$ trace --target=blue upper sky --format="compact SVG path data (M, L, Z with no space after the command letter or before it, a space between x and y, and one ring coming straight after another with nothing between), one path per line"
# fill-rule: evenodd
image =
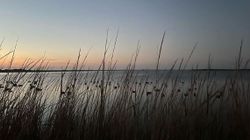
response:
M245 45L244 58L250 57L250 0L145 0L39 0L13 0L11 1L2 1L0 5L0 38L5 38L4 50L12 49L16 39L19 38L18 58L23 59L28 56L32 58L40 58L46 51L46 55L51 61L59 66L69 59L73 59L80 47L86 52L91 47L89 62L90 66L100 62L105 41L106 30L109 28L110 32L110 39L114 39L116 31L119 27L120 32L116 56L120 67L125 66L136 49L137 40L140 40L142 47L138 62L138 67L143 68L152 68L155 63L156 56L162 33L165 31L167 36L163 51L163 55L161 63L163 67L170 65L176 58L186 57L196 42L199 42L190 65L198 64L202 67L206 66L209 53L212 53L214 67L229 68L233 65L240 44L240 40L244 39Z

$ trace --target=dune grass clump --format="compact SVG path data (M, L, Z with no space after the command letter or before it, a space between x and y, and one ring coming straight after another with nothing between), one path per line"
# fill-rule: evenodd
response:
M175 61L170 69L166 70L159 70L159 64L165 33L164 33L158 54L156 67L152 74L150 71L144 71L146 74L141 78L138 78L142 71L136 70L136 62L139 54L140 44L138 44L138 49L125 70L121 71L117 78L116 63L113 59L117 41L118 35L116 36L110 58L108 55L109 46L107 37L102 62L98 70L94 71L82 71L85 67L87 56L82 57L81 50L73 67L74 71L68 72L61 72L57 78L52 79L46 71L49 67L45 59L36 61L26 60L21 69L29 70L33 69L38 71L30 73L24 72L4 73L0 81L0 140L29 139L48 140L77 139L97 140L101 139L114 140L120 139L121 140L177 140L184 139L188 140L225 139L250 139L250 127L247 122L250 122L250 80L246 78L250 71L242 70L243 62L241 54L243 43L241 45L239 55L236 64L235 70L231 71L227 78L219 82L216 78L217 71L211 70L211 60L208 61L208 68L205 70L194 69L190 70L185 70L197 45L195 45L187 59L188 60ZM12 56L9 68L11 68L14 58L15 51L11 51ZM182 77L185 73L191 75L184 81ZM68 70L69 62L64 69ZM155 75L153 79L149 77L153 75Z

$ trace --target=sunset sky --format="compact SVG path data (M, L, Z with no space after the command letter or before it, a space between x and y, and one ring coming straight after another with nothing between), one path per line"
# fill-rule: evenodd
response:
M250 0L144 0L15 0L7 1L0 2L0 40L5 39L4 43L0 52L1 56L5 53L14 48L16 40L18 40L18 45L16 54L15 65L19 65L26 58L38 59L45 55L50 62L52 68L61 68L68 60L75 61L78 52L81 47L83 55L90 49L89 57L87 61L89 68L95 68L100 63L104 47L107 28L109 31L109 40L114 41L116 31L119 29L119 36L115 58L118 62L117 68L124 68L135 51L138 40L142 43L137 68L154 68L155 65L157 52L163 32L166 31L166 37L161 60L161 68L168 68L178 58L187 57L195 43L198 42L198 46L194 53L190 63L191 67L198 63L201 68L206 67L209 54L211 53L213 60L213 66L216 68L232 68L240 45L240 40L244 38L244 49L243 54L246 59L250 57Z

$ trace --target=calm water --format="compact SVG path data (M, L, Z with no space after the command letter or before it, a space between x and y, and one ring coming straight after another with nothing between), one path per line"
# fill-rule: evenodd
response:
M163 81L167 79L169 80L167 81L173 81L178 75L178 80L181 81L186 82L190 82L192 78L196 77L197 79L201 79L207 76L209 72L203 71L195 71L197 72L185 70L187 71L172 71L171 73L168 71L158 71L158 74L156 71L150 70L141 70L139 71L134 71L132 78L137 82L141 82L146 81L150 83L153 83L157 81L157 78L159 81ZM61 72L45 72L43 73L28 73L26 74L10 73L8 77L9 80L18 81L18 83L22 84L23 85L28 82L31 82L40 78L44 78L43 86L44 85L46 85L55 83L60 82L61 76ZM93 83L97 84L101 82L101 72L93 71L82 71L78 74L77 78L83 82L81 83ZM233 77L235 75L235 71L211 71L209 75L211 79L214 79L215 81L222 82L228 79ZM112 71L112 72L109 79L112 83L119 82L125 78L126 72L124 71ZM246 81L250 80L250 71L241 71L240 74L241 79ZM74 72L65 72L64 78L64 82L67 82L67 79L74 76ZM2 84L6 77L6 73L0 73L0 84ZM105 79L108 79L109 75L109 73L105 71Z
M183 71L172 71L170 74L170 71L157 71L159 72L149 70L134 71L132 78L130 78L132 84L140 84L142 85L147 83L146 90L151 91L156 82L160 83L164 82L168 84L170 90L175 82L176 77L178 77L177 86L182 89L188 87L191 83L194 78L199 81L207 77L209 72L203 71L187 71L189 70ZM47 96L52 100L57 99L60 93L61 81L61 72L48 72L44 73L28 73L24 75L24 73L10 73L6 78L6 73L0 73L0 84L4 86L4 81L8 80L11 81L16 81L20 85L22 85L22 90L29 88L29 85L34 81L38 81L38 79L42 79L39 85L42 91L46 91ZM78 73L78 79L77 84L78 92L81 93L85 91L90 89L94 92L98 92L100 88L101 78L101 72L93 71L83 71ZM122 84L126 75L126 71L112 71L111 75L107 72L105 72L105 79L110 79L105 81L110 89L117 88ZM211 71L209 75L210 79L214 80L218 88L225 83L225 81L235 76L235 71ZM63 79L63 90L66 90L68 83L72 83L72 78L75 74L72 72L66 72ZM241 71L239 74L241 79L244 81L250 81L250 71Z
M147 71L134 71L132 78L129 78L130 82L129 83L131 90L138 90L143 89L142 104L147 100L147 92L152 92L156 84L160 86L163 82L167 87L165 93L170 93L174 86L183 93L190 87L195 78L198 82L207 78L208 76L208 72L202 71L198 71L194 72L190 71L172 71L170 74L170 71L158 71L160 72L145 70ZM12 99L16 96L21 97L29 90L34 81L41 81L36 84L36 87L38 87L42 90L37 93L43 95L43 99L47 99L48 110L56 104L61 94L61 77L62 73L58 72L45 72L43 73L28 73L24 75L23 73L10 73L8 76L5 72L0 74L0 83L2 86L1 91L3 91L6 84L7 83L3 81L15 81L21 87L12 87ZM80 96L83 95L94 95L93 101L94 103L98 99L96 95L100 96L100 89L101 81L102 77L101 72L93 71L87 71L83 72L78 72L78 80L76 83L77 94L78 94L77 98L84 102L87 96ZM106 93L107 95L106 103L111 103L116 95L124 92L119 92L119 87L129 80L124 80L126 75L126 71L112 71L109 80L107 80L109 76L108 72L105 73L105 83L107 83ZM213 87L214 90L220 89L226 81L235 76L235 71L213 71L209 73L210 80L215 83ZM63 79L63 86L62 90L65 91L72 81L75 73L71 72L66 72ZM240 80L248 84L249 84L250 78L250 71L242 71L237 75L242 79ZM109 104L107 104L107 108L109 108ZM176 82L176 76L178 80Z

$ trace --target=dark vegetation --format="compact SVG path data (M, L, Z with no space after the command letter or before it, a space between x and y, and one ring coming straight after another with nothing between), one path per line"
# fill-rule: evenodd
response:
M135 68L140 46L139 42L136 52L119 80L113 78L114 76L116 63L113 59L118 36L115 38L113 46L108 45L108 34L106 41L103 59L98 70L91 73L78 71L85 69L85 65L88 55L81 57L81 50L74 65L74 71L69 72L61 71L60 77L58 81L45 82L48 77L48 65L45 58L37 61L26 60L21 68L27 71L16 71L14 74L7 70L0 80L0 140L24 139L59 140L66 139L127 140L138 140L142 139L159 140L205 140L216 139L221 140L250 139L250 81L245 79L241 69L246 69L248 61L244 61L241 56L243 41L241 44L239 54L237 58L234 70L230 76L220 83L216 79L216 71L212 70L210 57L208 61L208 67L204 72L197 69L191 70L191 78L185 83L181 78L197 45L195 45L187 59L178 61L176 60L168 71L160 72L159 67L159 63L164 40L164 33L161 43L156 63L155 74L155 81L149 80L147 76L139 81ZM14 58L15 50L5 55L6 56L11 55L10 66L6 69L11 69ZM66 63L65 70L69 69L69 63ZM56 97L53 101L50 98L52 95ZM107 56L110 51L111 56ZM175 70L179 72L174 74ZM29 74L26 72L33 72Z

